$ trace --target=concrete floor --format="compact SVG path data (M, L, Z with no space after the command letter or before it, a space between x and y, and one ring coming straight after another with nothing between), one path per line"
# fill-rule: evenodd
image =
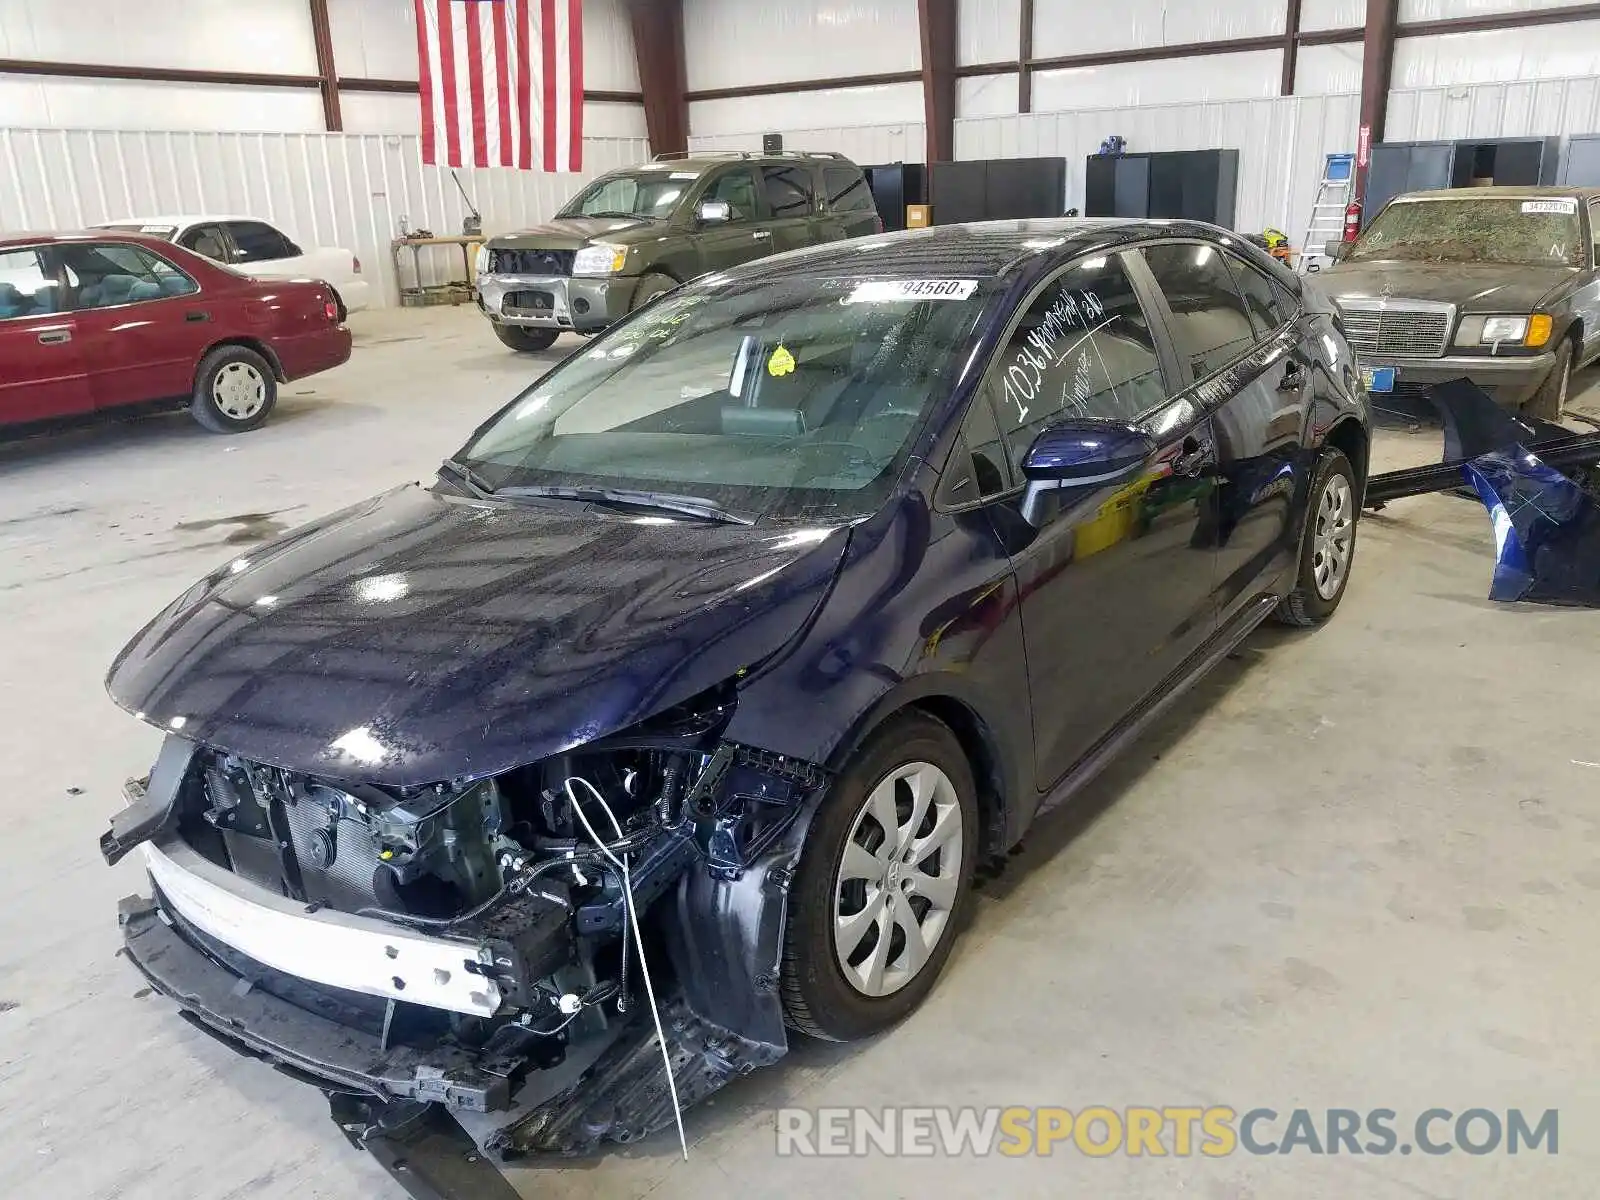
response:
M680 1163L670 1134L586 1168L516 1172L519 1189L543 1197L913 1195L1296 1197L1593 1196L1600 1064L1594 1009L1600 888L1598 613L1490 605L1490 526L1478 505L1427 496L1364 520L1352 588L1336 621L1308 637L1263 630L1069 811L1044 822L999 881L986 884L944 981L914 1020L868 1046L800 1045L785 1064L741 1082L690 1116L691 1161ZM504 350L469 310L364 314L351 365L286 389L275 420L239 439L206 435L185 416L153 418L0 446L0 917L0 1174L7 1197L347 1199L399 1195L377 1168L337 1137L320 1097L194 1032L117 957L116 899L145 887L137 866L103 867L95 846L126 776L146 770L159 738L111 705L100 685L108 661L142 621L242 543L430 470L538 367ZM1396 1108L1406 1120L1427 1107L1560 1108L1560 1157L1085 1158L1069 1150L1047 1160L774 1160L773 1108L780 1106L991 1104ZM1437 440L1391 435L1380 449L1386 465L1436 456ZM1600 412L1600 382L1591 375L1584 404Z

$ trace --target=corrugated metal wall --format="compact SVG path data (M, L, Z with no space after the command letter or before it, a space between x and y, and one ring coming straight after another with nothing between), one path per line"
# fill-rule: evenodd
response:
M459 233L465 208L447 170L422 165L418 137L399 135L148 132L0 128L0 229L75 228L124 217L190 212L253 214L279 225L300 242L349 247L360 257L385 306L398 302L388 247L404 216L411 226L445 234ZM462 169L459 175L490 233L544 221L590 177L649 158L643 139L587 139L584 174L549 174L498 169ZM424 252L430 283L459 275L459 253L441 248Z
M907 122L902 124L784 130L786 148L800 150L824 150L842 153L862 165L901 162L923 162L926 158L926 126L920 122ZM761 132L690 136L689 142L691 151L761 150L762 140Z
M1582 77L1396 91L1391 94L1386 123L1386 139L1392 141L1439 140L1473 137L1570 135L1600 132L1600 77L1591 75Z

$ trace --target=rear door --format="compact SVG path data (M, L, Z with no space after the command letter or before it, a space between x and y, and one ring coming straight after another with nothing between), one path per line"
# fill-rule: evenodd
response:
M830 164L822 168L825 214L821 222L824 228L824 241L870 235L881 231L882 225L870 188L861 170L852 164Z
M765 164L760 169L767 208L770 214L765 226L771 235L772 253L779 253L815 244L820 238L814 226L817 210L816 190L810 161L797 160L793 162Z
M759 182L754 168L746 164L720 169L709 182L699 201L720 201L729 204L732 219L725 223L699 225L695 236L703 271L708 272L726 269L769 254L772 247L772 234L763 222L765 214Z
M1207 242L1187 241L1146 247L1142 253L1170 312L1168 320L1181 361L1195 380L1194 394L1210 415L1216 443L1217 525L1215 533L1218 566L1216 604L1223 624L1271 588L1296 559L1299 507L1308 488L1310 460L1302 449L1314 364L1300 349L1296 298L1250 264Z
M95 407L104 408L181 397L191 390L200 357L217 336L213 310L218 297L202 296L198 282L170 261L141 246L125 243L70 243L59 249L71 289L71 302L90 375Z
M65 308L65 290L49 247L0 249L0 365L0 425L89 411L93 406L76 320Z

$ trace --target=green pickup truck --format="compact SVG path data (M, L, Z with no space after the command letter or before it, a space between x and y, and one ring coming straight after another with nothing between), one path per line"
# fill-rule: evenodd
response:
M480 252L476 299L502 342L519 351L547 350L562 332L596 333L679 283L767 255L878 232L884 229L861 167L838 154L787 152L776 154L708 154L662 159L611 173L592 181L547 224L491 238Z

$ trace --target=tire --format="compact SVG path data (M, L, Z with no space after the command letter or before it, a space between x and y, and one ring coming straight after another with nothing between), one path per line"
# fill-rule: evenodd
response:
M537 352L549 349L559 337L558 331L529 329L495 322L493 326L495 333L505 345L519 352Z
M1564 340L1555 352L1555 363L1545 380L1531 398L1524 403L1522 410L1526 416L1554 423L1561 421L1570 390L1570 380L1575 358L1572 340Z
M790 892L781 971L781 994L787 1022L799 1031L825 1040L850 1041L877 1033L907 1016L926 998L946 962L960 928L969 897L981 828L972 768L949 728L925 714L910 712L889 721L868 739L823 799L809 830ZM926 847L916 867L906 862L905 840L895 838L896 854L886 854L885 825L873 816L875 798L891 799L897 809L891 819ZM846 916L875 912L856 924L854 944L836 939L835 918L840 911ZM907 952L905 919L909 917L928 944L920 963L911 970L915 952ZM911 829L917 797L925 797L921 826ZM895 779L902 771L914 771L917 782ZM929 842L938 832L943 839L935 851ZM843 879L841 872L869 871Z
M677 281L666 275L658 272L649 272L642 277L630 302L628 311L632 313L660 295L677 287Z
M1282 624L1307 628L1326 621L1339 606L1348 583L1355 554L1359 509L1357 498L1359 491L1351 464L1343 453L1331 448L1322 454L1313 478L1293 590L1283 598L1272 617ZM1335 536L1342 527L1343 537Z
M212 432L228 434L245 432L259 427L269 416L276 403L277 385L272 366L259 353L245 346L224 344L210 351L199 365L189 411L201 425Z

